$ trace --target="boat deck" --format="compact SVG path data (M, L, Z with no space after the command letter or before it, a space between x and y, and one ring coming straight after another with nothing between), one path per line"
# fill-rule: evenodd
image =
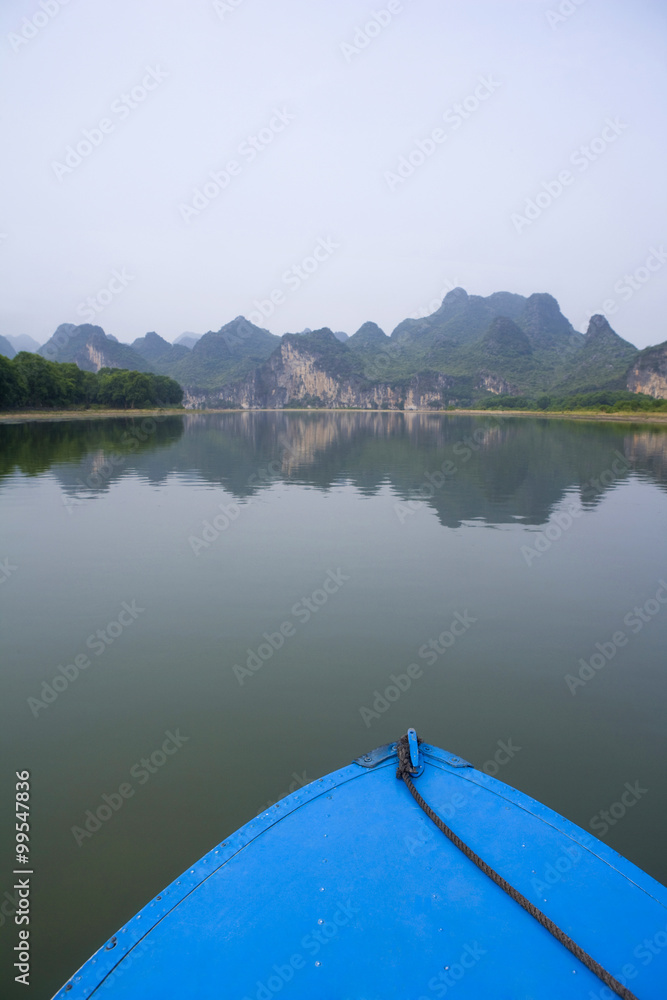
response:
M459 1000L549 1000L607 998L615 995L455 847L427 818L397 776L395 744L389 744L289 795L211 851L144 907L74 975L57 996L58 1000L97 998L268 1000L273 997L343 1000L429 1000L450 995ZM592 836L528 796L480 772L456 756L422 742L420 748L425 768L414 784L440 817L477 853L642 1000L663 1000L667 995L667 889Z

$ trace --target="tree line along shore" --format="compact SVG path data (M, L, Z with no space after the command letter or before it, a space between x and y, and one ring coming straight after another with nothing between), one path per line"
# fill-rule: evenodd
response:
M22 351L11 360L0 354L0 411L4 416L33 415L72 415L76 412L111 416L128 411L182 407L185 392L176 380L168 376L117 368L103 368L96 372L82 370L75 363L50 361L37 354ZM422 412L502 412L545 415L574 414L605 417L639 416L660 419L667 416L667 400L625 390L602 390L561 396L542 393L533 398L527 396L493 395L472 407L432 406ZM329 408L310 398L306 401L293 400L283 408L289 410L340 410L344 407ZM237 407L226 407L209 412L224 412Z
M184 392L178 382L168 376L115 368L103 368L96 372L85 371L72 362L53 362L33 353L22 351L11 360L0 354L0 411L11 411L44 409L65 410L72 408L104 408L124 411L169 406L181 406Z

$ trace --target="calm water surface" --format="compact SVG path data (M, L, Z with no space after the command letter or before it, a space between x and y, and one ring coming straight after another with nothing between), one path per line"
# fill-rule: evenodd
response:
M2 616L2 802L11 802L15 770L31 770L33 984L28 995L3 971L2 996L47 997L134 912L210 848L277 798L416 726L422 735L543 801L598 836L663 882L667 882L664 835L666 807L667 603L667 486L667 429L645 425L513 418L345 413L235 413L140 420L57 421L0 426L0 612ZM11 911L13 816L4 811L0 943L6 960L17 938ZM393 682L412 664L422 671L403 692ZM634 806L617 806L627 782L641 789Z

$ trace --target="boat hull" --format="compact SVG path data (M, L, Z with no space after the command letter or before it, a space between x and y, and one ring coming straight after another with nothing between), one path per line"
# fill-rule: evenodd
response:
M332 997L338 1000L432 1000L437 997L552 1000L612 997L612 993L556 940L458 850L422 812L397 774L395 744L389 744L288 796L212 850L133 917L57 994L58 1000L108 996L120 1000L210 997L268 1000L281 994L294 998ZM664 1000L667 992L667 889L604 844L532 798L478 771L457 756L421 743L424 771L414 782L421 795L464 842L642 1000Z

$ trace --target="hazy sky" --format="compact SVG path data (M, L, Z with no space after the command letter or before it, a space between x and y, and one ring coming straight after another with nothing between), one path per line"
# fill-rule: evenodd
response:
M153 329L171 341L184 331L206 332L243 313L276 333L326 326L352 333L368 319L390 332L403 318L432 312L448 289L458 284L475 293L550 291L579 330L592 312L606 311L616 332L640 347L667 339L664 302L667 279L667 143L665 133L667 4L658 0L271 0L3 0L0 11L2 53L3 205L0 215L2 270L2 334L28 333L43 343L60 323L94 321L124 342Z

